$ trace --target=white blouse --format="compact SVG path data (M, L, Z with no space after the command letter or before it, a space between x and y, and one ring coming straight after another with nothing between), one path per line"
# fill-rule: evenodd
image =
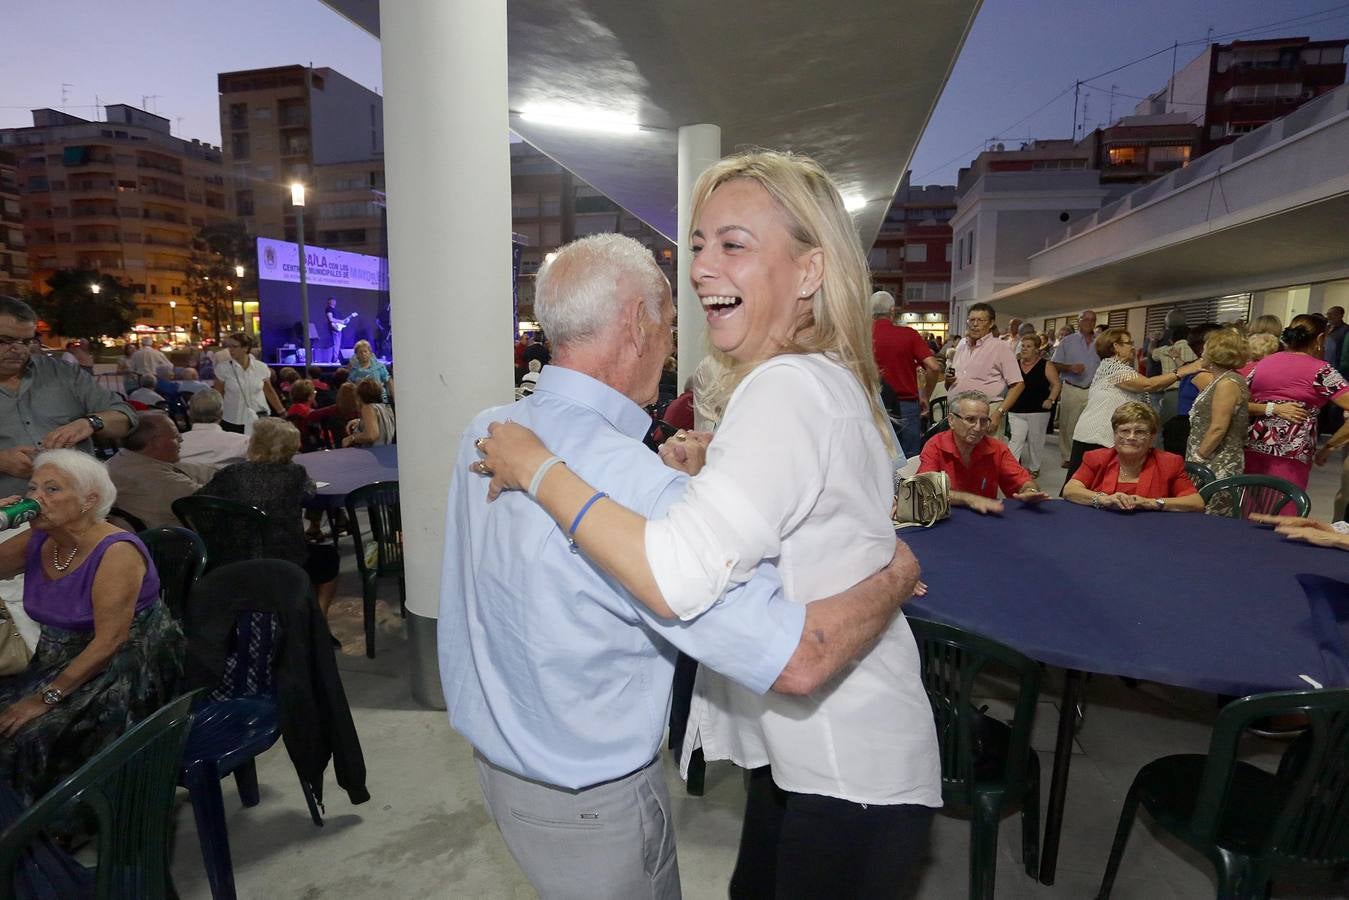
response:
M1125 402L1138 401L1146 404L1150 401L1147 393L1134 393L1121 388L1118 384L1140 377L1138 372L1130 365L1114 357L1104 359L1098 368L1089 388L1087 403L1077 423L1072 440L1109 447L1114 445L1114 434L1111 419L1116 409Z
M733 392L703 469L665 519L649 522L646 533L647 560L667 602L684 616L717 602L729 584L746 580L761 560L777 562L788 599L803 604L843 591L890 563L896 539L889 515L893 494L892 465L863 392L850 371L820 355L785 355L758 366ZM747 769L772 763L775 782L785 790L831 796L859 803L941 805L940 765L931 709L919 677L917 646L901 613L868 652L848 665L827 685L810 696L756 695L706 668L700 668L684 748L684 768L693 749L701 746L707 759L730 759Z
M255 357L246 369L230 358L216 364L216 378L223 383L224 388L222 417L224 421L237 425L250 425L255 416L246 416L246 411L251 410L260 415L266 415L270 408L263 390L263 385L270 380L270 369Z

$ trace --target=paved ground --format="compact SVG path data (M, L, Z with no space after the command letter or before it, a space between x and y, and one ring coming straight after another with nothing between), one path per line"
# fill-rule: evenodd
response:
M380 602L379 658L367 661L361 649L359 595L347 544L341 597L331 616L335 633L346 642L340 663L368 763L371 802L353 807L328 774L326 827L316 829L309 821L291 763L280 744L258 761L263 803L243 810L227 784L226 804L240 898L382 897L387 898L503 898L534 897L482 809L468 745L450 730L443 712L420 709L409 697L405 680L406 648L396 611ZM1095 678L1089 685L1090 707L1075 748L1057 884L1048 889L1032 881L1019 866L1019 820L1007 818L999 831L998 898L1081 898L1095 896L1126 789L1140 765L1167 753L1205 751L1216 706L1209 695L1148 684L1131 690L1112 678ZM724 763L710 767L706 797L688 797L667 759L686 898L724 898L739 833L742 792L739 771ZM1197 855L1139 823L1135 829L1113 897L1146 900L1213 897L1210 867ZM966 897L968 823L945 813L937 818L930 862L922 871L920 898ZM190 807L180 791L174 877L183 898L209 898ZM1052 676L1045 686L1033 744L1040 752L1047 794L1059 682ZM1313 515L1326 516L1337 485L1338 469L1317 470L1312 483ZM1252 738L1244 748L1254 762L1269 764L1282 746ZM1055 492L1062 481L1053 440L1042 483ZM1327 894L1280 886L1275 897L1323 897ZM999 709L1000 685L985 687L993 710ZM390 583L381 596L396 600L396 587Z

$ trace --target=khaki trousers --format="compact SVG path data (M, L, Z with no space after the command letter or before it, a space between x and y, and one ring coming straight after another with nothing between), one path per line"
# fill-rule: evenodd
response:
M1058 423L1062 460L1069 460L1072 454L1072 444L1074 431L1087 402L1088 390L1064 381L1059 399L1059 418Z

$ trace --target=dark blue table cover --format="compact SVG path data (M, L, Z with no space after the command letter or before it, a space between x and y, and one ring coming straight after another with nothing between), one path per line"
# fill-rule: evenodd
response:
M906 529L899 533L919 559L929 593L906 604L908 613L953 625L999 640L1044 663L1084 671L1126 676L1217 693L1238 695L1271 690L1308 689L1302 673L1329 687L1339 676L1323 659L1308 600L1296 576L1307 573L1349 582L1349 553L1288 541L1270 530L1245 521L1194 514L1147 512L1121 514L1055 500L1033 508L1008 500L1004 516L980 516L962 508L930 529Z
M328 483L318 488L317 495L304 505L311 509L336 509L343 505L346 495L356 488L375 482L398 480L396 445L385 445L369 448L347 448L298 454L294 460L304 466L313 480Z

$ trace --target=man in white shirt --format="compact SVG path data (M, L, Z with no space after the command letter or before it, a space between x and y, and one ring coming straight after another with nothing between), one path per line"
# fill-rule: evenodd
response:
M141 346L131 356L128 364L130 371L142 376L147 375L154 376L159 367L166 366L171 368L172 364L165 354L154 347L152 338L147 337L141 339Z
M140 375L139 380L140 386L128 395L128 399L149 406L153 406L165 402L165 398L154 389L158 381L154 375Z
M147 413L141 417L135 429L123 439L123 448L107 463L107 471L117 489L116 503L119 508L141 520L147 528L177 525L178 521L171 508L173 501L193 494L209 480L214 471L211 467L179 462L180 436L176 426L168 416L158 413Z
M248 436L223 430L219 424L222 418L223 402L221 396L213 388L206 387L194 393L188 407L189 418L192 424L191 430L181 435L180 461L218 468L245 459L249 440Z

